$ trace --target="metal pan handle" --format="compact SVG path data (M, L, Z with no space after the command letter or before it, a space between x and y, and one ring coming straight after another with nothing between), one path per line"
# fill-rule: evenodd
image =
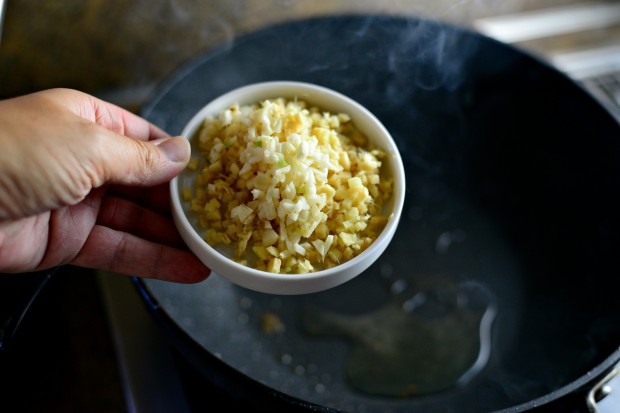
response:
M586 402L588 408L591 413L615 413L620 403L620 362L589 391Z

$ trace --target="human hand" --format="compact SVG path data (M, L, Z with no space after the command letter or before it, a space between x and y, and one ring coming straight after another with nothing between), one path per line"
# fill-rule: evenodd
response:
M190 158L189 142L180 137L173 138L145 120L123 109L80 92L68 89L52 89L0 102L0 272L11 273L38 271L65 264L105 270L129 275L189 283L204 280L211 271L186 249L169 215L170 209L167 182L183 170Z

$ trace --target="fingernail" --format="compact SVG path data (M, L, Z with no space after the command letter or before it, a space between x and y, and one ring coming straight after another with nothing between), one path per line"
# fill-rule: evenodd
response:
M177 137L154 142L170 161L177 162L185 161L190 157L189 149L190 151L188 141L181 137Z

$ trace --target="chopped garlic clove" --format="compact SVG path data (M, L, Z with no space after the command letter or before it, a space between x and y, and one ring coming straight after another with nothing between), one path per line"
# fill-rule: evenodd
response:
M208 229L205 237L210 244L232 245L237 251L238 262L251 262L257 268L275 272L301 273L336 265L349 259L367 247L377 235L387 219L377 214L392 190L392 180L381 178L379 168L385 153L367 146L367 139L354 129L348 114L333 114L310 107L302 100L277 98L254 105L232 106L218 115L206 119L199 133L199 152L206 158L201 171L197 170L196 187L193 192L185 192L184 197L190 199L191 209L197 213L199 222ZM191 165L198 169L201 159ZM251 259L246 255L251 251L256 257Z

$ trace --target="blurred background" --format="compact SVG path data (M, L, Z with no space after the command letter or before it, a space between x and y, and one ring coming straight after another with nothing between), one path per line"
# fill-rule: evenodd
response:
M317 16L350 13L399 15L421 17L450 23L477 31L535 54L566 72L592 92L617 116L620 97L620 2L577 0L380 0L83 0L0 0L0 99L53 87L75 88L105 99L136 112L148 101L156 87L184 63L200 53L234 44L238 37L275 23ZM123 412L130 406L122 364L118 362L119 340L114 323L124 317L110 313L111 304L121 296L109 283L123 283L126 277L67 267L52 280L28 313L10 351L0 357L0 395L4 406L19 404L22 412ZM141 311L140 303L135 303L124 311ZM134 329L148 328L143 324L129 326Z
M236 37L275 23L314 16L347 13L376 13L418 16L444 21L496 35L534 51L548 52L551 47L560 53L566 53L608 41L612 32L618 33L620 17L615 1L561 0L463 0L459 1L413 0L266 0L118 0L113 2L102 0L71 1L67 0L3 0L5 12L0 49L0 97L7 97L56 86L70 87L101 96L127 107L138 108L155 86L180 65L200 52L234 42ZM565 15L560 21L546 19L548 10ZM593 14L586 13L602 5L612 6ZM498 25L507 26L508 33L494 31ZM510 21L492 19L510 16Z

